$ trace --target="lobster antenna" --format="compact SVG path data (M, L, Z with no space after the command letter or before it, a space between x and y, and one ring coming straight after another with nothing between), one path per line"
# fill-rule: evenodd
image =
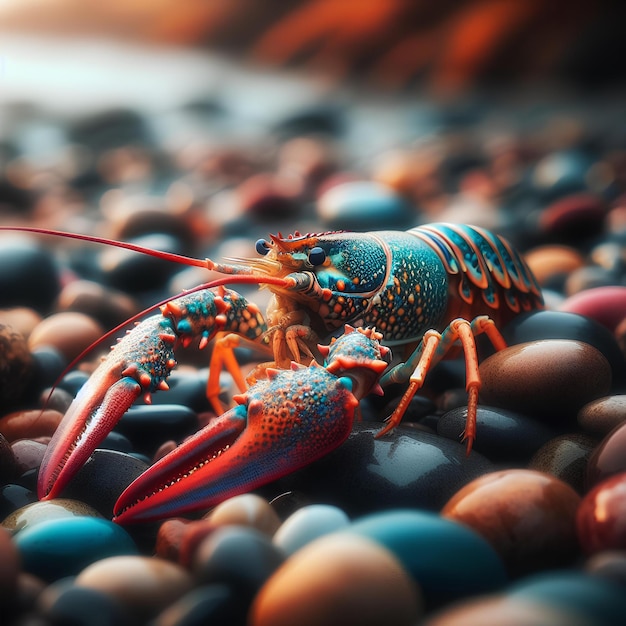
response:
M56 236L85 241L117 247L177 263L192 266L207 268L207 262L204 260L168 252L156 250L146 247L134 244L96 236L34 227L17 226L15 227L0 227L0 231L17 231Z
M65 367L52 386L49 393L44 402L42 410L46 407L53 393L63 378L67 374L87 356L100 345L125 328L130 324L138 321L146 315L171 301L188 294L222 285L235 283L246 284L272 284L277 286L286 287L292 286L292 281L286 279L275 277L235 276L227 276L194 287L164 299L146 308L132 316L108 331L88 346Z

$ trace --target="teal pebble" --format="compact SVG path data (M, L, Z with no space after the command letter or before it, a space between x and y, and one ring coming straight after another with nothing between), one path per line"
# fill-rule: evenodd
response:
M588 619L596 626L611 626L624 623L624 616L626 616L626 597L623 586L606 579L599 578L583 572L571 571L555 571L533 575L523 579L509 588L507 595L513 599L517 598L567 611L580 618Z
M367 537L381 544L394 554L422 589L429 609L472 595L490 593L501 589L508 581L503 562L488 542L467 527L428 511L398 510L369 515L354 522L347 532L354 533Z
M14 539L22 559L23 570L47 581L54 581L63 577L76 575L87 566L106 557L121 555L134 555L138 553L137 546L125 530L109 520L89 517L75 517L42 522L30 528L26 528L15 535Z

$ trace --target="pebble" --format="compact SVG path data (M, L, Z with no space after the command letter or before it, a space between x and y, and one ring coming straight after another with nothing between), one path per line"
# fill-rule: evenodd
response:
M526 253L524 257L528 265L538 282L542 286L549 286L556 280L561 279L575 270L585 266L585 259L583 255L575 249L567 246L551 245L546 245L534 249Z
M82 352L103 335L104 331L103 327L92 318L84 314L75 312L62 312L50 316L44 319L34 328L29 337L28 344L30 349L34 350L43 346L50 346L59 350L68 362L79 356Z
M578 535L581 546L587 553L591 554L613 549L626 550L626 472L622 472L608 478L599 483L584 496L577 513L577 523Z
M626 286L600 286L595 288L582 291L567 298L559 307L561 311L578 314L594 320L605 326L612 332L626 316Z
M584 431L597 436L605 436L615 428L626 421L626 394L621 394L602 397L588 403L579 410L577 417L578 424Z
M483 594L496 591L509 581L503 562L494 549L481 535L466 525L431 512L420 510L392 510L372 514L356 520L341 536L356 534L375 541L391 551L423 591L426 608L430 609L475 594ZM303 550L313 547L317 542L313 542Z
M389 551L366 537L340 533L325 536L305 546L284 563L263 586L257 595L250 610L248 622L250 626L284 626L295 624L301 626L358 626L377 626L384 623L399 626L412 626L422 612L420 592L398 561Z
M47 520L24 528L15 534L14 540L19 551L23 570L48 581L57 580L63 577L77 575L87 566L114 555L137 554L137 547L125 530L108 520L92 517L76 516Z
M554 430L540 421L513 411L479 405L476 416L477 437L473 446L473 451L479 452L493 462L516 463L527 462L534 453L544 444L554 436ZM452 440L460 441L465 428L467 412L467 406L462 406L447 412L442 415L437 422L437 433Z
M39 468L43 459L47 444L29 439L20 439L11 443L11 446L19 475L31 469Z
M485 538L497 551L502 558L510 574L515 577L546 568L564 567L571 564L578 550L575 516L581 498L574 489L554 476L536 471L521 469L512 469L487 474L473 481L457 492L443 508L441 514L445 517L468 526Z
M181 566L159 558L135 555L120 555L101 559L82 570L76 577L76 586L98 591L111 597L125 608L130 614L134 621L152 618L182 597L193 587L192 575Z
M20 555L16 543L12 541L10 533L6 530L0 527L0 610L6 612L9 606L13 604L18 582L18 577L21 567Z
M611 476L626 471L626 423L619 425L612 431L596 446L587 463L586 483L587 487L591 487Z
M282 523L275 510L266 500L255 494L250 493L232 497L213 508L204 518L215 527L221 526L236 525L250 527L272 537Z
M60 593L47 609L44 614L55 624L70 624L74 626L134 626L130 616L118 602L108 595L96 590L75 586L69 586Z
M403 426L396 428L393 434L378 439L374 438L381 427L356 423L350 435L340 448L312 464L261 489L260 493L273 498L283 492L295 490L311 501L338 506L351 517L387 508L400 507L421 507L437 510L461 487L476 477L494 469L494 465L477 452L467 457L464 445L437 435Z
M584 404L609 393L611 380L611 366L601 352L588 344L578 341L553 339L538 341L510 346L489 357L480 364L479 370L482 381L481 394L482 401L487 404L524 413L528 415L545 419L549 422L574 421L578 411Z
M45 436L52 436L59 424L63 416L60 412L53 410L46 410L37 409L33 410L17 411L8 414L0 419L0 431L10 443L19 439L30 438L35 438Z
M590 457L597 443L597 439L581 433L568 433L551 439L535 453L528 463L527 468L550 474L570 485L574 489L581 494L587 489L587 465Z
M12 512L1 522L2 527L14 533L34 527L38 524L51 520L60 520L75 517L88 517L101 518L102 516L93 508L81 501L64 498L58 498L51 500L32 502Z
M318 504L303 507L296 511L286 519L273 535L273 544L290 556L312 541L324 535L347 528L350 523L348 516L338 507L328 505Z
M27 343L22 334L12 327L0 321L0 409L3 413L20 402L29 381L33 374L33 367L32 358Z

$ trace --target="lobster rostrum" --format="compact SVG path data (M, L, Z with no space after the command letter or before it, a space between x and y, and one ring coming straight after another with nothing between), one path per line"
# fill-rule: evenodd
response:
M195 497L205 504L231 495L233 480L238 489L252 488L250 475L242 481L231 476L229 466L240 468L254 460L234 450L230 436L239 435L239 450L245 440L241 432L259 432L267 417L292 399L297 411L283 410L290 420L303 408L294 375L322 381L329 374L327 394L344 378L329 361L322 375L316 366L291 370L293 361L299 365L326 350L318 350L317 339L339 332L345 324L378 329L386 345L404 347L403 361L384 372L380 366L359 369L358 392L350 391L353 398L362 397L364 388L378 390L378 385L409 381L409 387L378 437L394 429L431 367L459 344L465 354L468 403L465 437L469 454L475 435L476 409L480 384L475 336L484 332L498 350L506 346L497 328L519 313L544 306L540 290L526 263L506 240L483 229L466 225L430 224L404 232L390 231L363 233L335 232L312 234L276 235L256 243L259 259L230 259L228 263L188 258L88 236L26 228L10 229L40 232L111 244L179 262L208 268L227 275L221 283L255 283L270 290L272 294L267 310L265 327L255 308L234 308L230 323L223 323L224 313L209 314L206 326L190 324L184 315L171 315L179 300L172 301L137 343L140 354L125 346L120 350L109 373L94 373L95 382L76 400L83 408L70 408L51 444L40 474L40 497L53 497L116 422L140 393L164 387L160 371L169 373L173 359L171 345L198 336L203 344L218 332L230 332L270 347L274 366L294 373L278 375L270 368L268 380L258 379L241 405L224 414L214 426L201 432L154 466L148 477L126 491L116 509L118 520L127 522L134 515L142 516L134 501L163 502L160 515L175 514L180 504L186 511L192 504L182 493L193 481ZM280 463L274 455L260 455L261 445L245 448L271 466L263 469L272 478L292 472L296 465ZM316 448L306 462L312 461L321 447L298 438L299 429L282 428L280 432L290 439L290 445ZM211 483L225 481L223 490L211 486L203 493L199 484L208 477L196 466L211 467ZM159 365L151 367L149 384L144 368L136 363L159 353ZM217 368L211 367L209 385L216 408ZM250 335L246 314L254 314L257 326ZM353 419L349 403L343 403L346 425ZM345 430L319 456L331 450L346 434ZM269 438L263 445L282 449L275 438ZM207 450L220 459L206 464ZM221 440L232 447L222 453ZM201 291L183 297L202 298ZM113 385L116 390L110 400L108 389ZM196 457L194 447L204 451ZM214 300L219 294L209 288Z

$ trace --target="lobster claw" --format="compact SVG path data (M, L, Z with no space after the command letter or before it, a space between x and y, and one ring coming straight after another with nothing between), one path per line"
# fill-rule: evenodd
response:
M114 521L121 524L152 521L211 507L228 498L258 487L288 474L318 459L340 445L350 433L358 400L352 393L352 381L346 377L336 377L322 367L296 367L290 370L268 370L268 379L259 382L242 395L235 398L240 404L214 420L207 426L186 440L167 456L159 460L133 482L120 496L114 508Z
M150 393L159 389L168 389L165 380L176 364L173 355L173 345L176 338L171 332L168 320L160 316L154 316L141 323L118 343L81 389L72 403L49 443L39 471L38 482L38 497L43 500L57 497L75 474L139 396L143 393L148 401Z

